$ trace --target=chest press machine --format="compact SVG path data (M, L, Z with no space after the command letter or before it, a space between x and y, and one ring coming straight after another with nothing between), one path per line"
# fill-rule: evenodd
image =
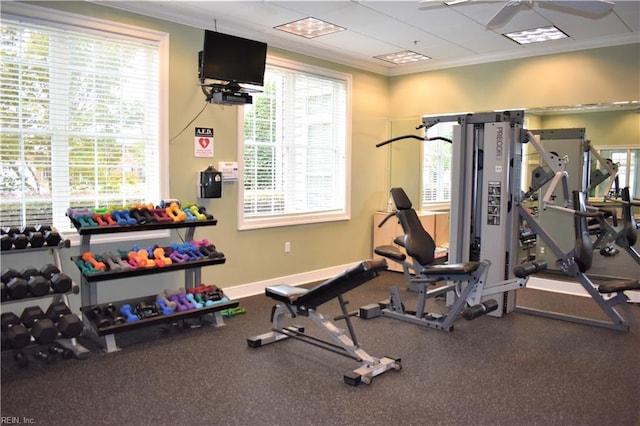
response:
M366 352L359 344L350 318L352 315L345 309L348 302L344 300L343 294L365 283L378 276L380 272L387 269L386 259L364 261L352 266L343 272L324 282L310 289L284 285L269 286L265 290L265 295L279 302L273 307L271 317L272 331L248 338L247 342L249 347L255 348L291 338L300 340L321 348L353 359L360 362L360 366L344 375L344 383L355 386L361 383L370 384L373 378L390 370L401 371L401 360L389 357L377 358ZM346 321L348 333L338 327L327 317L316 310L319 306L334 299L338 300L342 314L334 319ZM304 318L308 318L328 336L331 340L324 340L305 333L304 326L285 326L286 318Z

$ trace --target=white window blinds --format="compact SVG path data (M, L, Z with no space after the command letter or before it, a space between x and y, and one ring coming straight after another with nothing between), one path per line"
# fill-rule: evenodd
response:
M422 205L424 206L430 203L449 202L451 197L451 170L452 150L451 143L443 141L437 140L435 141L425 141L423 145L422 196ZM427 130L427 137L432 137L441 136L449 139L453 139L453 123L440 123L435 126Z
M244 107L243 195L241 225L260 222L278 225L315 221L345 219L348 212L347 202L348 104L349 80L313 74L298 70L268 66L265 75L264 93L254 96L254 104Z
M1 143L0 152L0 221L3 227L43 224L52 224L62 230L70 228L70 222L65 216L66 208L119 206L159 199L159 52L158 43L69 26L8 19L3 16L1 35L0 110Z

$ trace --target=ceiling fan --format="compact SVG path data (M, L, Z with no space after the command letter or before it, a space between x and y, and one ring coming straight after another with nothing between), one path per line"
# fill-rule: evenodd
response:
M535 1L542 7L554 8L567 13L594 18L600 17L605 15L613 9L614 3L608 0L594 0L590 1L568 0L551 0L547 1ZM520 10L525 7L533 7L534 0L506 0L504 5L492 19L486 24L487 28L492 28L501 26L508 22ZM452 0L441 2L447 6L454 6L465 3L470 2L475 0ZM421 0L420 3L441 3L427 0Z

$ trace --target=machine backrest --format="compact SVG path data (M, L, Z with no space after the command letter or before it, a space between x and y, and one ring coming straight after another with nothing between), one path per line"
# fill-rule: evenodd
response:
M629 187L622 188L622 200L627 203L623 203L622 208L622 217L623 223L624 237L631 248L635 245L637 238L637 228L630 196Z
M412 204L405 192L402 188L392 188L391 193L397 210L396 215L405 234L400 238L407 253L410 256L423 266L429 265L434 262L436 245L432 237L424 228L416 212L412 207Z
M586 216L578 214L574 214L574 226L575 236L574 259L579 268L580 272L585 272L591 268L593 256L593 244L590 235ZM586 212L586 207L585 194L579 191L573 191L573 208L578 212Z
M312 288L306 293L296 299L295 304L308 309L314 309L318 306L351 290L378 276L381 271L386 270L388 266L385 259L378 259L364 261L352 266L341 273Z

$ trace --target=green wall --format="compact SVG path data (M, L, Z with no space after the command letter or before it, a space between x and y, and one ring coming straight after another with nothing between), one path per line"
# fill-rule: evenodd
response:
M390 78L360 70L276 49L268 48L270 54L350 73L353 77L351 177L351 221L244 231L237 231L237 183L225 183L223 199L195 200L198 173L211 163L211 159L193 158L193 127L213 127L215 131L215 164L219 161L237 161L237 124L239 107L210 105L188 129L170 144L170 196L187 201L197 201L218 217L218 226L197 229L196 239L207 238L227 255L227 264L203 269L203 281L225 287L261 281L351 263L371 256L372 230L372 211L385 208L391 177L389 148L377 149L375 144L392 136L412 131L421 115L461 111L600 102L639 98L638 44L558 55L470 66ZM196 56L201 47L203 34L201 29L145 17L85 2L31 2L38 5L159 30L170 33L169 105L169 135L174 138L204 106L204 96L197 84ZM286 255L283 248L285 240L291 242L292 251ZM123 287L113 290L122 298ZM152 290L138 289L141 296ZM155 275L155 282L165 278Z

